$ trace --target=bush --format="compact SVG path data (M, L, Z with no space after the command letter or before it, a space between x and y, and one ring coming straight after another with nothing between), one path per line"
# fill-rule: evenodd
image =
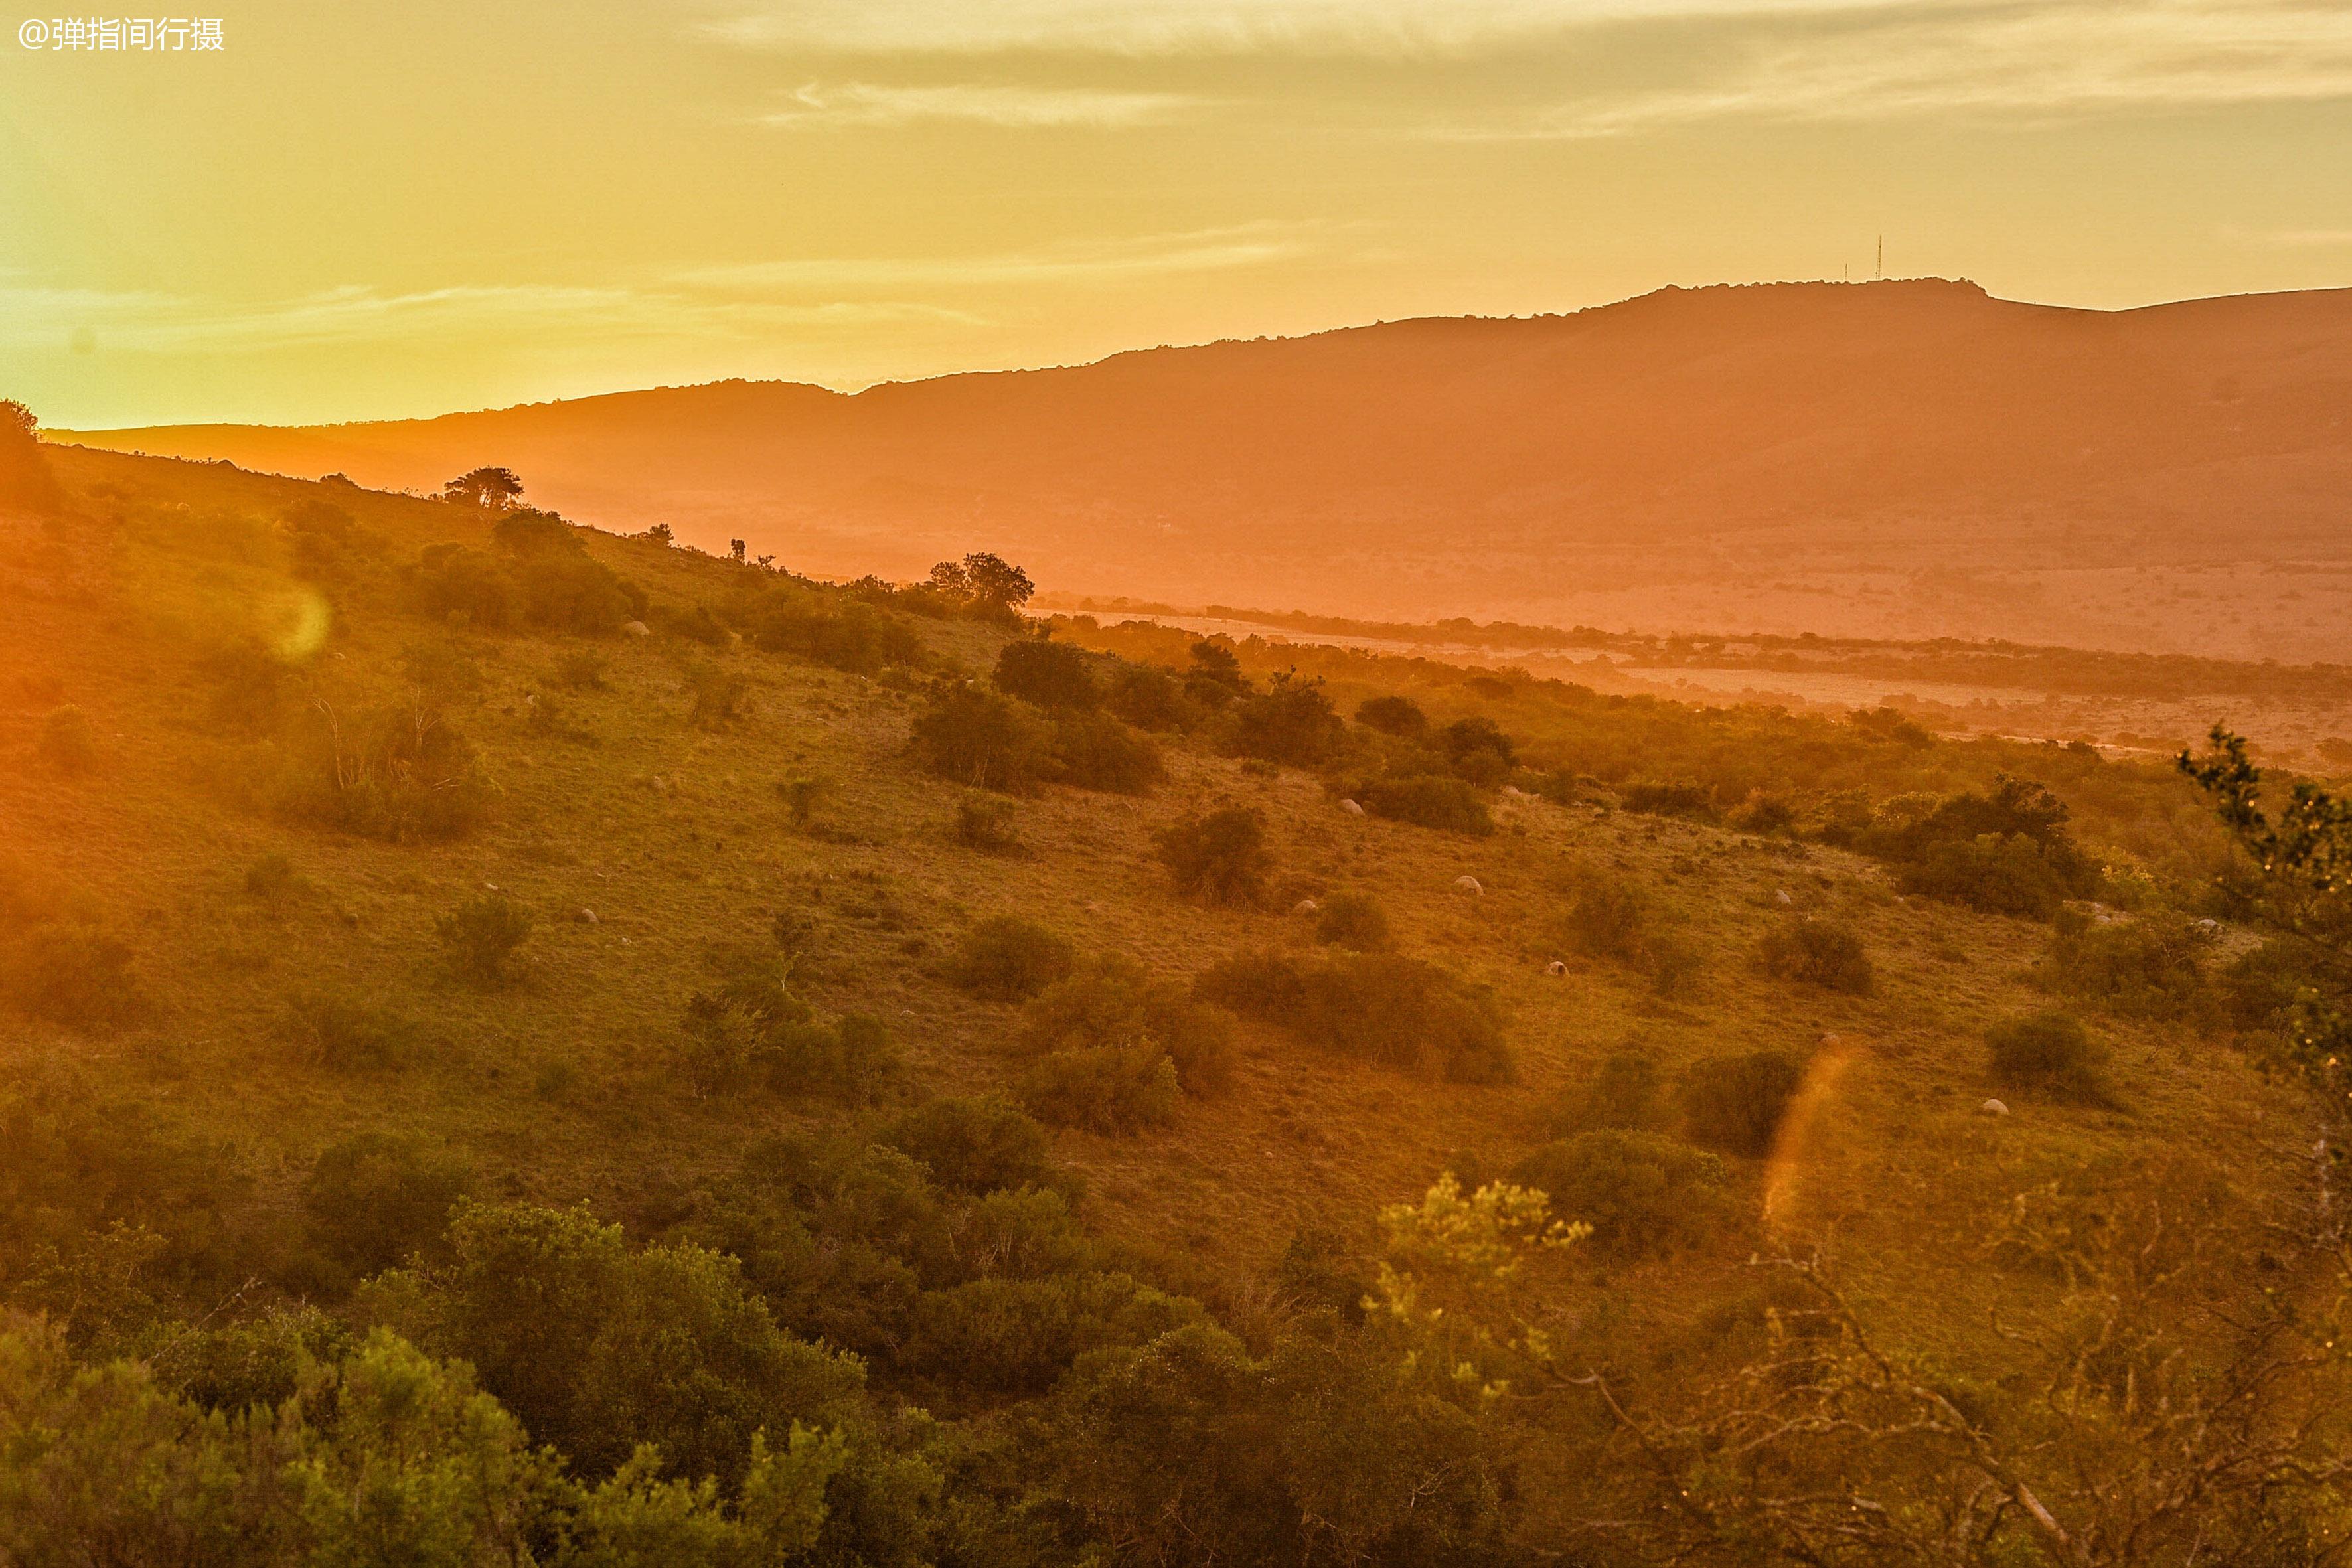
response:
M436 918L435 930L454 971L466 982L486 988L498 988L509 983L513 954L533 930L533 916L500 891L470 898L450 913Z
M1511 1171L1512 1181L1549 1194L1555 1214L1591 1226L1594 1248L1615 1257L1633 1257L1702 1241L1727 1227L1737 1212L1717 1156L1655 1132L1611 1128L1588 1131L1539 1149Z
M1568 948L1585 956L1622 963L1647 976L1657 994L1669 996L1685 991L1699 967L1699 955L1660 921L1651 899L1630 878L1591 863L1570 863L1559 881L1566 900L1557 928Z
M2078 1020L2063 1011L2050 1010L2000 1025L1988 1031L1989 1066L1993 1079L2011 1089L2042 1093L2058 1099L2104 1104L2108 1099L2103 1070L2107 1056L2105 1047L2092 1038Z
M872 676L891 664L915 665L922 659L922 644L912 626L902 617L853 598L820 595L810 589L779 584L759 596L744 614L754 643L761 648L852 673Z
M10 1002L26 1013L61 1026L89 1032L105 1032L137 1023L151 1011L148 997L133 969L133 952L126 943L99 929L77 922L35 926L0 956L0 986Z
M302 890L304 884L290 858L281 852L271 852L259 858L249 866L243 879L244 889L247 896L275 907L282 906Z
M913 1371L957 1377L1004 1394L1041 1394L1077 1360L1089 1352L1147 1343L1202 1317L1198 1304L1162 1293L1123 1274L1090 1273L1034 1280L982 1279L925 1294L918 1304L915 1325L901 1360Z
M367 1131L330 1147L318 1156L301 1191L308 1246L350 1280L393 1266L439 1237L455 1205L472 1189L470 1168L460 1158L430 1152L416 1139Z
M416 1028L411 1020L376 1001L347 991L327 990L298 995L289 1003L282 1031L302 1058L340 1071L402 1067L415 1056Z
M1320 679L1299 680L1290 671L1276 675L1265 692L1241 697L1234 705L1233 749L1240 755L1304 767L1317 766L1335 754L1344 739L1344 726L1323 691Z
M950 833L956 842L967 847L990 853L1006 853L1021 847L1013 807L1008 802L977 795L968 795L959 804Z
M1620 801L1624 809L1642 814L1667 816L1711 821L1717 814L1714 792L1706 785L1689 780L1638 781L1627 784L1619 790Z
M2178 1018L2219 1005L2207 989L2203 958L2212 942L2186 921L2155 915L2102 925L2074 911L2060 910L2050 952L2033 973L2034 982L2046 990L2081 998L2112 1013L2129 1016Z
M1867 994L1874 984L1873 968L1858 936L1847 927L1803 917L1783 921L1766 933L1757 952L1757 966L1769 975L1849 994Z
M1142 795L1165 777L1165 767L1159 748L1148 738L1105 713L1080 712L1064 717L1055 724L1054 748L1061 781L1084 789L1128 795Z
M1508 1082L1514 1069L1493 1003L1445 971L1425 962L1383 953L1345 953L1304 962L1271 952L1234 954L1202 973L1195 983L1195 994L1276 1025L1318 1046L1422 1075L1474 1083Z
M947 973L953 984L983 1000L1020 1003L1071 973L1076 959L1068 941L1032 922L1007 915L984 919L965 933Z
M503 630L514 625L520 617L520 595L502 563L488 552L470 547L446 543L426 546L405 573L405 597L408 607L419 615L488 630Z
M1487 807L1469 783L1461 778L1439 774L1391 776L1367 780L1357 788L1355 798L1372 815L1430 828L1482 837L1491 836L1496 829Z
M1410 699L1391 695L1370 698L1360 704L1354 716L1359 724L1383 733L1404 739L1418 739L1427 732L1430 724L1423 710Z
M751 687L748 679L740 673L698 662L688 667L684 673L687 691L693 697L688 721L699 729L719 729L740 718Z
M1459 720L1446 725L1434 736L1451 771L1460 778L1489 788L1507 778L1517 761L1513 742L1492 720L1481 716Z
M1696 1142L1737 1154L1759 1158L1769 1152L1789 1104L1805 1078L1805 1066L1785 1052L1768 1048L1744 1053L1719 1055L1694 1064L1681 1084L1681 1103L1690 1135Z
M1172 678L1162 671L1143 666L1123 665L1114 679L1104 705L1118 718L1142 730L1164 731L1188 729L1197 717L1197 710Z
M881 1141L922 1163L933 1181L944 1187L974 1194L1048 1184L1053 1174L1045 1135L1033 1119L1003 1100L992 1096L979 1099L937 1098L905 1114L882 1134Z
M556 663L553 677L556 683L571 690L603 690L606 686L607 662L604 656L588 649L578 649L565 653Z
M1159 1046L1148 1041L1133 1045L1088 1047L1051 1052L1034 1062L1020 1078L1015 1092L1029 1114L1050 1125L1084 1128L1108 1135L1124 1135L1173 1121L1180 1099L1180 1085L1173 1061Z
M1856 837L1855 847L1896 866L1898 885L1909 891L2002 914L2046 920L2069 897L2087 896L2096 883L2096 872L2065 831L2069 810L2047 788L2004 773L1998 776L1990 795L1958 794L1915 811L1908 801L1887 802L1881 809L1881 820Z
M97 764L98 752L95 728L85 710L68 704L53 710L44 718L37 742L37 754L44 763L58 772L72 774L87 773Z
M324 710L307 710L290 741L289 755L273 786L276 808L290 818L392 842L442 841L464 837L487 816L491 789L476 766L472 749L433 701L422 698L410 705L341 715Z
M1088 656L1076 647L1034 637L1009 642L1000 653L992 677L993 684L1007 695L1049 709L1093 710L1102 700L1090 671Z
M1332 894L1323 900L1317 918L1315 939L1318 943L1360 952L1386 951L1392 942L1390 923L1381 906L1370 896L1349 890Z
M1587 1084L1566 1099L1559 1121L1563 1129L1646 1129L1654 1127L1660 1119L1661 1076L1655 1055L1645 1049L1630 1047L1612 1051L1600 1062Z
M1041 1054L1084 1048L1150 1045L1165 1053L1174 1065L1180 1086L1194 1096L1213 1096L1230 1089L1236 1060L1231 1016L1222 1008L1197 1002L1174 984L1151 981L1139 966L1121 957L1092 959L1074 973L1038 993L1027 1005L1023 1039L1025 1049Z
M1180 892L1220 904L1248 905L1260 901L1273 860L1265 846L1265 816L1254 807L1227 807L1170 827L1158 836L1158 852Z
M960 684L939 690L912 726L912 742L917 757L936 775L973 787L1013 794L1031 793L1055 771L1049 729L1030 710L1003 697Z

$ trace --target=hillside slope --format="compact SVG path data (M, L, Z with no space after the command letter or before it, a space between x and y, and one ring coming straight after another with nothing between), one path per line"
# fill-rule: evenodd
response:
M541 500L590 521L635 528L659 517L713 549L737 536L824 574L914 576L950 547L982 535L1071 590L1227 599L1244 584L1256 603L1375 616L1476 614L1664 627L1979 636L2300 658L2352 655L2333 596L2301 615L2230 625L2228 612L2277 595L2263 581L2224 584L2217 613L2184 626L2179 574L2219 563L2344 563L2352 548L2342 500L2352 479L2352 290L2217 299L2111 313L2003 302L1968 284L1930 281L1672 289L1559 318L1411 321L1289 339L1135 352L1082 367L878 385L854 395L764 382L654 390L423 420L296 429L203 426L80 434L89 444L422 489L478 462L516 468Z

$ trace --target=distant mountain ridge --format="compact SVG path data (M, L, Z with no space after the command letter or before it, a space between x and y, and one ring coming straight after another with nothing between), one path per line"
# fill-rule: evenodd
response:
M1671 289L1569 315L1527 319L1428 318L1286 338L1128 352L1088 365L881 384L851 395L793 383L729 383L634 392L426 419L308 427L173 426L63 436L89 445L421 489L478 462L515 468L539 500L581 520L627 529L668 520L683 538L719 549L730 537L826 574L908 575L958 548L998 548L1067 590L1255 602L1381 616L1540 614L1601 624L1797 626L1815 596L1822 631L2017 636L2105 646L2171 646L2117 581L2062 578L2219 563L2352 561L2352 289L2231 297L2107 312L2000 301L1969 282L1912 281ZM2280 645L2281 657L2329 657L2324 648Z

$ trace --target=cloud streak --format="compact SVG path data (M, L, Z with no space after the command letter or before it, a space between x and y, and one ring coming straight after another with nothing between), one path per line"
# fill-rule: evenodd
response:
M688 287L740 291L831 291L852 295L877 289L995 288L1111 279L1149 275L1215 271L1273 265L1304 257L1313 249L1307 229L1291 224L1262 223L1187 232L1088 241L959 257L786 259L692 269L676 275L676 281Z
M1114 130L1168 123L1202 107L1206 100L1185 94L996 84L891 86L851 82L831 86L811 83L798 89L784 106L757 117L760 123L788 130L886 127L930 122L959 122L1010 129L1083 128Z

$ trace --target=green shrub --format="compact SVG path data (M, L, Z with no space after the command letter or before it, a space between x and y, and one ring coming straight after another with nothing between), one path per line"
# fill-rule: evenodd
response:
M1620 787L1619 800L1625 810L1644 814L1666 816L1712 821L1717 814L1713 789L1692 779L1663 781L1635 781Z
M1805 1077L1805 1065L1785 1052L1769 1048L1717 1056L1693 1065L1681 1084L1681 1103L1690 1135L1696 1142L1733 1153L1759 1158L1769 1152L1789 1105Z
M43 763L58 772L72 774L85 773L94 768L99 756L95 727L84 709L68 704L52 710L43 720L37 742L37 752Z
M1890 801L1882 806L1879 821L1855 837L1855 847L1895 865L1902 889L1998 913L2039 919L2049 919L2066 898L2087 896L2096 884L2096 871L2065 831L2069 809L2045 787L2002 773L1988 795L1968 792L1931 801Z
M1026 1008L1023 1037L1024 1047L1039 1054L1084 1048L1150 1045L1172 1060L1181 1087L1194 1096L1213 1096L1230 1089L1236 1059L1231 1016L1221 1008L1193 1000L1181 985L1151 980L1139 966L1121 957L1091 959L1072 974L1037 993Z
M926 709L913 722L912 742L916 756L935 775L973 787L1012 794L1031 793L1056 771L1049 727L1024 705L971 686L951 685L936 691Z
M1874 984L1872 965L1858 936L1847 927L1810 918L1783 921L1767 932L1757 950L1757 965L1767 974L1849 994L1866 994Z
M1473 1083L1508 1082L1514 1069L1493 1002L1434 964L1386 953L1341 953L1306 961L1271 952L1236 953L1204 972L1195 983L1195 994L1244 1014L1264 1019L1320 1047L1422 1075Z
M1318 943L1360 952L1386 951L1392 944L1390 922L1381 904L1366 894L1341 890L1324 899L1318 912L1314 937Z
M1345 727L1323 691L1320 679L1301 680L1289 671L1276 675L1266 691L1240 697L1233 705L1233 750L1239 755L1303 767L1317 766L1337 753L1345 737Z
M1014 810L1009 802L977 794L968 795L959 801L956 815L950 826L950 836L961 846L984 852L1001 854L1019 849L1021 843L1015 824Z
M1003 1394L1040 1394L1084 1354L1114 1347L1143 1344L1202 1318L1200 1307L1190 1300L1168 1296L1123 1274L1094 1273L1036 1280L981 1279L922 1296L902 1363L918 1373L953 1376Z
M1158 853L1180 892L1220 904L1250 905L1261 900L1273 859L1266 847L1264 814L1250 807L1228 807L1178 824L1158 835Z
M1104 703L1108 711L1122 721L1146 731L1167 731L1190 728L1198 719L1198 710L1173 679L1161 670L1137 665L1122 665L1114 678Z
M1570 950L1588 957L1622 963L1647 977L1660 995L1676 995L1688 989L1700 967L1699 953L1663 922L1650 896L1627 875L1591 863L1575 862L1563 870L1558 882L1565 900L1557 923L1559 936Z
M1106 713L1071 712L1055 722L1054 749L1059 780L1080 788L1125 795L1143 795L1166 776L1160 751L1150 739Z
M1355 719L1359 724L1383 733L1403 739L1417 739L1427 733L1429 722L1423 710L1411 700L1401 696L1388 695L1367 699L1356 709Z
M2035 983L2046 990L2085 1000L2111 1013L2130 1016L2179 1018L2219 1004L2208 989L2203 961L2212 941L2187 921L2156 915L2102 924L2074 911L2061 910L2050 952L2032 973Z
M1496 829L1489 810L1470 784L1459 777L1439 774L1378 777L1359 784L1354 796L1372 815L1421 826L1477 837L1490 837Z
M1654 1131L1608 1128L1587 1131L1540 1149L1512 1170L1511 1180L1549 1194L1554 1213L1591 1226L1593 1247L1612 1257L1633 1257L1702 1241L1727 1227L1737 1211L1718 1157Z
M554 682L573 691L605 689L606 683L607 662L604 656L589 649L574 649L564 654L558 659L553 675Z
M1453 721L1433 737L1454 775L1482 787L1494 787L1508 776L1517 761L1513 742L1492 720L1481 716Z
M491 788L476 765L473 750L434 701L422 700L403 707L360 710L344 716L323 707L304 711L289 741L286 760L273 784L274 805L282 815L300 821L391 842L445 841L467 835L488 814Z
M1565 1097L1559 1122L1563 1130L1618 1129L1632 1130L1654 1128L1661 1119L1662 1078L1655 1054L1636 1046L1613 1050L1598 1064L1588 1082Z
M1084 1128L1108 1135L1124 1135L1173 1121L1181 1093L1173 1061L1159 1046L1147 1040L1139 1044L1057 1050L1037 1058L1022 1074L1014 1092L1030 1115L1049 1125Z
M328 1148L318 1156L301 1191L308 1247L339 1269L347 1282L390 1267L439 1237L456 1204L473 1188L470 1168L461 1158L431 1150L415 1139L366 1131Z
M2057 1099L2104 1104L2108 1099L2104 1072L2107 1054L2105 1047L2091 1037L2078 1020L2063 1011L2051 1010L1996 1026L1987 1033L1990 1070L1997 1081L2014 1089L2042 1093Z
M423 616L486 630L503 630L520 619L520 592L500 561L490 553L472 547L446 543L425 546L404 574L406 607Z
M135 954L127 943L96 927L75 922L35 926L0 952L0 991L22 1012L65 1027L92 1033L107 1032L140 1022L152 1010L151 1001L132 965Z
M514 954L532 931L535 922L530 912L500 891L471 897L449 913L436 918L435 931L454 972L466 982L486 988L498 988L509 983Z
M1089 656L1076 647L1034 637L1013 640L1002 648L992 676L993 685L1008 695L1049 709L1092 710L1102 700L1091 673Z
M298 994L289 1003L282 1028L299 1058L340 1071L399 1068L413 1059L416 1051L416 1027L410 1019L375 1000L346 990L330 989Z
M947 972L952 984L981 999L1003 1002L1023 1002L1073 972L1075 950L1066 939L1030 921L1004 915L982 920L965 933Z
M808 588L777 584L754 599L742 614L753 642L763 649L856 674L872 676L892 664L916 665L923 658L921 639L905 618L854 598L821 595Z
M721 729L740 717L750 690L750 680L743 674L700 662L688 666L684 672L686 689L693 700L688 721L699 729Z
M944 1187L974 1194L1047 1184L1053 1176L1046 1137L1034 1120L1007 1101L992 1096L975 1099L942 1098L932 1100L898 1118L881 1136L881 1142L923 1163L932 1180Z

